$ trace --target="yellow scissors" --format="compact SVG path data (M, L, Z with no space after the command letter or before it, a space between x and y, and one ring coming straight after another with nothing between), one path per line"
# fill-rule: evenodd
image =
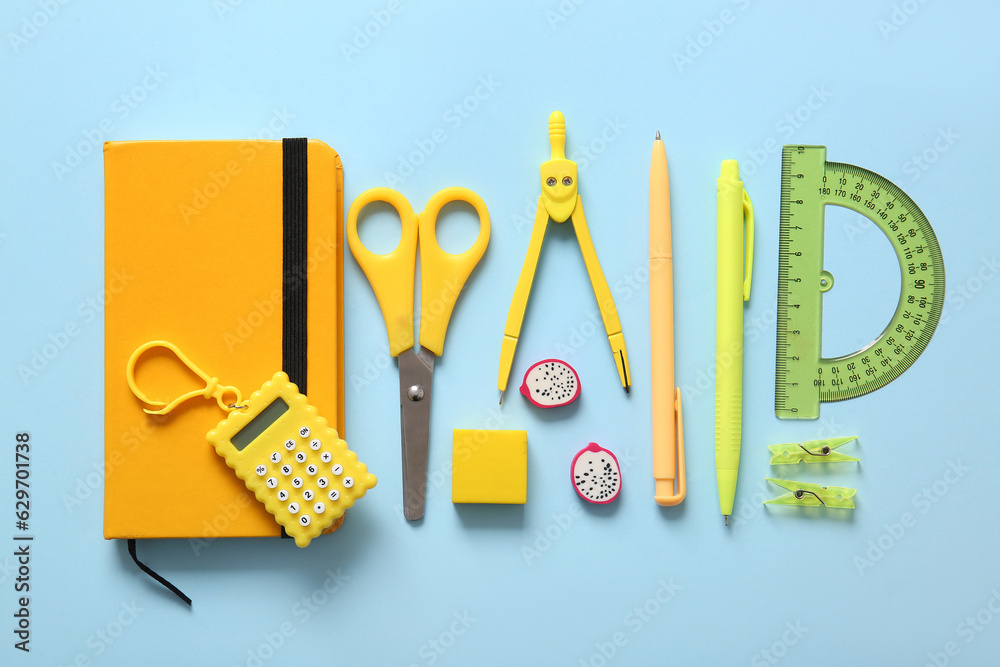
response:
M363 193L354 200L348 213L347 238L352 253L373 288L386 325L391 356L398 358L399 368L402 445L402 471L405 518L412 521L423 517L427 470L431 394L434 360L442 354L447 326L453 309L464 283L484 253L490 237L490 218L484 202L477 194L465 188L451 186L433 195L423 212L416 214L407 200L398 192L389 188L374 188ZM402 235L398 246L388 254L378 255L368 250L357 235L357 220L362 208L374 202L383 202L393 207L401 218ZM468 203L475 209L480 221L479 236L469 249L459 254L448 253L439 247L435 232L437 218L444 205L457 201ZM420 351L415 350L413 299L418 238L421 267L421 294Z

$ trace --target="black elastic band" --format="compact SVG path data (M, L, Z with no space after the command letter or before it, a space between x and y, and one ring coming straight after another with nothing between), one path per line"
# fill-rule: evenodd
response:
M175 586L143 563L138 560L136 552L136 539L127 539L128 548L128 552L136 564L141 570L172 592L182 600L189 606L193 605L191 599Z
M308 229L308 200L307 138L285 138L283 142L283 334L282 344L284 371L303 394L307 393L307 253Z

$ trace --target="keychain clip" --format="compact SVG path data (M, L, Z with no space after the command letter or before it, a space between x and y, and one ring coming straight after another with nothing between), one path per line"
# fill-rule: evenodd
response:
M769 478L764 479L791 492L763 502L767 504L790 505L809 507L817 507L821 506L830 508L854 509L855 505L852 499L856 493L856 489L844 487L828 486L823 486L816 484Z
M771 445L768 448L773 455L769 465L793 464L802 462L807 463L820 463L853 462L860 461L860 459L833 451L833 450L857 439L857 436L847 436L797 443L790 443Z
M222 409L228 411L245 408L240 390L233 386L219 384L218 378L210 376L193 363L177 346L167 341L157 340L144 343L133 352L127 364L126 375L129 388L138 399L147 405L160 408L156 410L143 407L144 411L149 414L162 415L169 413L184 401L200 396L207 399L214 398ZM162 347L171 350L183 364L207 383L203 389L195 389L176 398L168 403L149 399L138 387L134 377L135 366L139 357L146 351L154 347ZM235 398L231 402L226 400L226 396Z

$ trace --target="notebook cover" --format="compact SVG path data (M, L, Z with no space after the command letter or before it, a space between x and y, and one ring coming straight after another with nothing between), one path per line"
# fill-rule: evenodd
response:
M206 435L226 414L213 400L191 399L166 416L147 416L126 383L125 368L131 353L144 342L161 339L173 342L210 375L239 388L247 398L283 365L283 143L279 141L139 141L105 143L105 326L105 538L187 538L279 535L281 529L206 440ZM307 201L306 282L306 373L308 398L345 439L342 274L342 165L336 152L319 140L306 143ZM149 351L135 370L138 386L151 398L166 400L205 384L168 352Z

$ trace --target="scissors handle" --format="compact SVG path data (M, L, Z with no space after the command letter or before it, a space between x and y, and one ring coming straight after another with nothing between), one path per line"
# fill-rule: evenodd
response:
M414 346L413 300L418 229L418 217L405 197L393 189L381 187L365 191L355 199L349 210L347 224L348 244L353 255L365 274L377 298L386 326L391 356L395 357ZM364 246L357 232L357 218L363 208L372 202L383 202L396 209L402 224L402 235L399 243L393 251L383 255L373 253Z
M455 304L465 282L485 252L490 236L490 217L484 202L477 194L463 187L449 187L436 193L419 216L419 226L421 265L421 307L420 346L431 350L437 357L442 355L446 331ZM475 209L480 221L479 235L470 248L458 255L444 251L437 242L435 230L438 215L445 205L455 201L466 202Z

